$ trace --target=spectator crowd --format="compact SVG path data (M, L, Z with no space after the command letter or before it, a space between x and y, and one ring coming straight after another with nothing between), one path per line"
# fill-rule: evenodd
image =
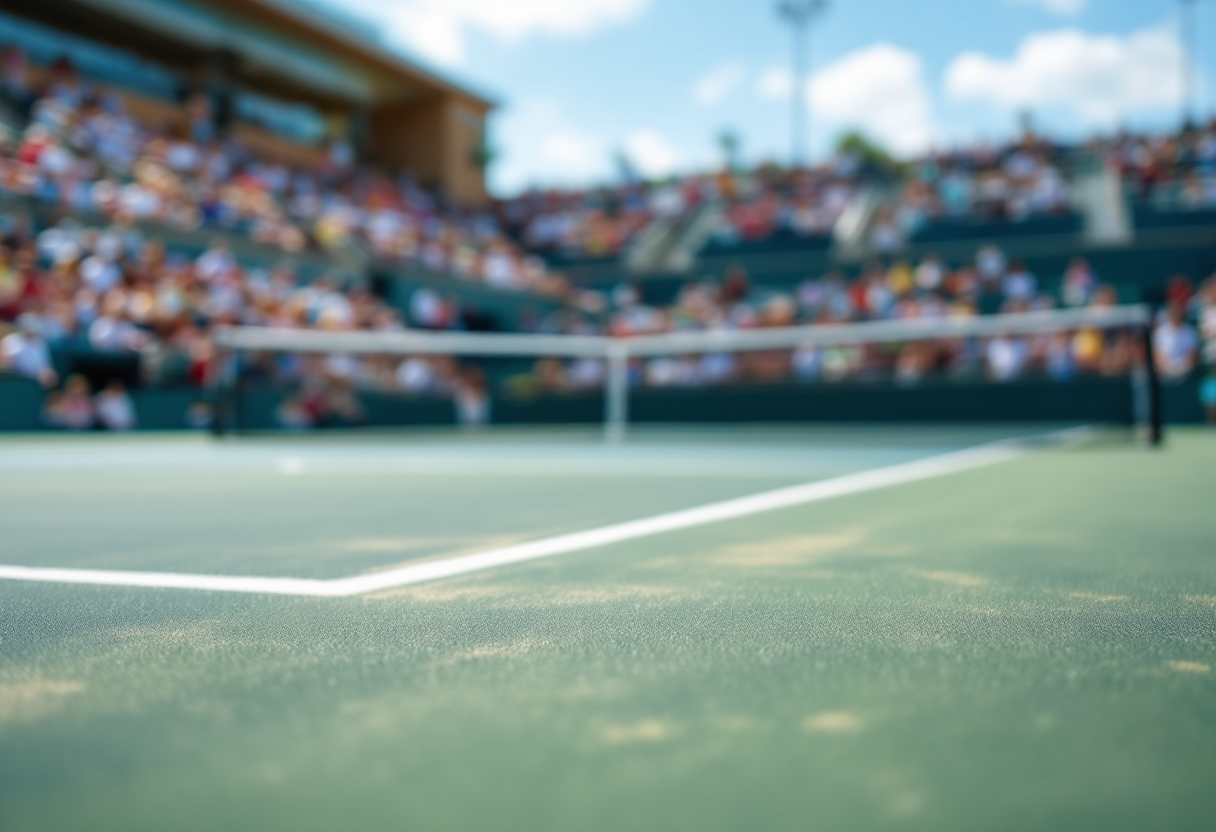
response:
M575 260L620 257L630 243L658 216L679 214L686 206L684 190L676 185L653 187L641 182L632 182L621 187L595 189L583 191L533 190L499 203L497 214L505 230L532 250L552 258Z
M1063 170L1061 150L1032 134L1006 146L978 145L944 153L932 153L900 164L887 158L880 164L844 148L822 165L805 169L786 169L766 164L749 171L724 168L716 173L677 177L662 183L635 183L618 189L530 192L499 205L504 227L534 250L570 259L618 256L650 221L661 216L677 218L708 202L720 208L719 219L709 239L718 249L783 237L828 237L865 182L898 195L879 210L873 223L871 244L879 251L890 252L931 223L1020 221L1031 217L1059 215L1069 211L1070 193Z
M43 89L35 89L19 49L9 48L0 61L4 98L24 102L30 124L18 137L0 138L0 192L29 197L72 211L122 223L153 222L180 229L213 229L239 234L290 252L313 250L350 252L391 263L412 263L434 271L499 287L561 296L569 284L504 234L490 212L461 211L421 188L407 175L394 176L354 163L349 146L338 142L310 164L292 164L256 154L246 145L216 133L207 98L195 95L186 106L187 124L150 126L128 115L121 96L92 88L64 61L52 68Z
M1004 145L979 143L898 162L888 159L881 165L863 159L857 151L844 149L819 167L790 171L768 164L746 172L727 168L713 174L697 174L654 184L636 183L617 189L531 192L500 204L504 226L534 250L571 259L617 256L655 216L679 216L708 201L721 207L721 218L710 239L720 248L782 236L827 237L866 181L896 196L880 206L871 225L869 243L878 252L891 253L922 230L943 223L995 223L1069 214L1072 195L1065 172L1070 154L1080 150L1107 163L1121 175L1131 198L1167 207L1191 209L1216 207L1216 122L1191 128L1173 134L1145 135L1126 133L1092 140L1086 148L1064 148L1032 133Z
M355 163L350 146L338 142L307 165L268 158L217 132L207 98L196 95L187 102L183 124L144 124L127 114L121 97L83 82L67 61L54 65L37 86L19 48L8 48L0 61L0 94L30 113L29 128L0 148L0 191L29 196L72 210L132 221L152 221L179 228L228 230L286 250L352 251L388 262L409 263L491 285L561 295L570 285L535 255L571 260L618 257L656 217L676 218L709 201L721 207L721 220L711 239L722 247L787 234L808 237L829 235L865 180L897 193L874 217L870 243L886 253L933 223L1016 220L1067 213L1070 200L1062 148L1030 133L1005 146L979 144L899 162L872 163L854 150L842 150L822 166L788 171L768 164L746 172L730 168L650 183L633 178L616 187L561 191L533 191L499 203L494 213L461 210L423 189L405 175L393 176ZM1191 208L1216 206L1216 120L1206 126L1163 135L1120 134L1091 142L1088 150L1119 170L1132 196Z
M1070 190L1061 166L1061 150L1029 133L1018 142L997 149L984 144L929 156L913 161L896 201L880 210L871 228L871 243L875 250L888 253L929 226L944 223L991 223L1067 214L1070 210Z
M194 259L172 254L131 227L93 229L66 221L33 236L13 221L0 241L0 325L12 329L0 342L0 368L35 379L57 394L48 407L48 420L63 427L90 424L121 425L124 419L103 417L100 403L88 406L80 379L68 379L61 389L52 350L138 355L146 383L202 385L215 369L214 327L227 324L342 330L400 331L409 326L436 329L459 327L460 308L430 288L417 289L404 317L362 285L322 277L306 283L286 265L265 270L244 268L221 241ZM668 304L645 303L635 285L620 284L604 299L608 312L602 319L567 310L535 323L535 331L627 337L699 330L740 330L813 324L971 317L984 313L1112 306L1118 294L1080 257L1048 284L995 246L985 246L971 262L951 265L932 255L917 262L872 263L850 277L836 270L788 289L753 286L743 269L731 269L722 280L690 280ZM910 385L936 374L1007 381L1034 375L1065 381L1081 374L1125 375L1143 358L1135 333L1084 329L1042 336L978 339L662 357L636 361L631 369L633 384L666 387L756 382L891 379ZM317 423L325 413L357 414L356 390L373 390L456 396L487 387L475 368L443 357L307 356L284 354L248 356L240 371L244 381L300 386L309 391L283 410L283 424ZM1185 278L1175 278L1154 339L1159 370L1167 380L1188 377L1201 363L1216 364L1216 276L1194 290ZM590 389L603 384L604 366L597 359L544 360L511 383L518 393Z
M712 239L717 246L730 246L745 242L762 241L780 235L793 235L801 237L823 237L829 235L856 192L858 165L854 157L844 154L819 168L787 171L770 166L763 167L750 174L742 175L727 171L712 180L714 193L723 204L723 215Z
M215 372L214 327L232 324L336 330L460 329L468 311L440 291L419 287L403 311L390 306L361 283L322 277L305 282L290 264L256 269L241 263L221 236L197 258L169 250L150 228L215 229L292 252L355 252L372 260L412 263L456 278L586 302L530 326L537 331L622 337L699 329L744 329L855 321L925 319L1115 304L1118 295L1081 259L1050 285L992 245L981 249L973 262L949 264L931 255L916 263L889 259L898 244L929 223L962 219L1015 220L1067 211L1069 200L1059 149L1031 135L1003 148L974 147L883 168L847 150L819 168L789 171L766 167L585 191L530 192L499 204L493 214L457 210L404 177L356 165L349 147L336 144L307 166L268 159L216 132L206 98L192 97L177 128L140 123L125 112L121 97L91 88L63 61L35 86L19 49L8 49L0 61L0 98L30 116L20 133L0 136L0 193L29 198L74 217L37 231L25 217L0 213L0 368L33 378L52 391L47 420L63 427L130 427L134 422L128 394L119 385L93 393L81 377L61 378L54 354L75 351L139 356L143 382L200 385ZM724 246L781 235L829 235L868 176L898 184L898 198L875 218L873 246L889 258L850 275L832 271L788 290L754 286L740 268L718 281L690 280L670 305L648 304L626 283L605 297L574 290L539 258L617 257L657 218L676 220L710 201L723 210L712 240ZM634 362L634 384L692 386L730 382L891 378L908 385L939 373L1006 381L1037 374L1063 380L1082 373L1125 374L1142 358L1132 333L1083 330L1046 336L665 357ZM488 383L478 369L450 359L254 356L239 370L245 379L303 386L308 392L284 405L283 424L317 423L328 413L356 416L355 389L394 390L457 396L476 414ZM1096 145L1141 197L1171 187L1188 206L1216 205L1216 130L1216 124L1166 137L1120 136ZM1154 338L1160 371L1168 378L1187 377L1201 361L1216 363L1216 281L1209 279L1196 291L1177 280ZM519 389L551 391L597 387L605 375L601 362L544 360L514 382Z
M951 267L933 255L917 263L871 264L851 279L837 270L785 290L752 286L743 270L733 270L721 281L692 281L683 286L670 306L644 304L637 289L624 284L615 291L608 332L619 337L709 329L732 330L857 322L971 318L987 312L1015 313L1067 308L1102 308L1118 304L1118 290L1102 283L1087 261L1079 257L1048 287L1022 263L1009 261L1000 248L991 245L980 249L974 261ZM1036 336L958 339L902 344L871 344L765 352L667 356L635 361L634 384L689 387L738 382L884 380L913 384L934 375L958 378L986 378L1000 383L1035 376L1065 381L1084 374L1124 376L1143 360L1142 344L1134 331L1085 328ZM1188 377L1203 360L1216 365L1216 279L1213 275L1195 293L1186 277L1175 278L1170 284L1169 301L1155 330L1157 368L1169 382ZM585 360L563 363L550 360L539 363L526 386L549 390L590 388L602 383L602 369Z
M1119 171L1128 194L1135 200L1167 208L1216 208L1216 118L1201 127L1189 127L1175 134L1157 135L1122 133L1112 139L1094 141L1093 146L1096 151L1105 154L1109 164Z

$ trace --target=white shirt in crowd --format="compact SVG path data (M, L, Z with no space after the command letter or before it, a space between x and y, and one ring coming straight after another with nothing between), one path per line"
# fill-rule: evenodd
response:
M1154 347L1158 367L1166 378L1180 378L1189 374L1194 367L1199 343L1195 329L1187 323L1177 323L1167 320L1159 325L1154 334Z
M1016 379L1023 371L1029 356L1028 344L1023 340L1011 338L1007 336L1000 336L989 342L987 349L987 358L990 374L996 381L1008 381Z
M51 360L48 345L35 334L17 331L0 340L0 367L6 367L21 375L37 380L44 378L51 369Z
M125 431L133 429L136 422L134 406L132 400L124 390L106 389L96 395L94 404L96 414L99 421L106 429L116 431Z
M80 274L85 283L99 293L104 293L117 285L122 278L122 272L115 263L97 255L93 255L85 259L80 265Z
M1032 300L1036 294L1037 286L1037 281L1034 275L1024 270L1019 270L1007 273L1002 282L1002 290L1006 297L1017 300Z
M988 246L978 252L976 260L977 268L982 277L991 280L999 279L1004 273L1007 267L1007 261L1003 252L999 248Z
M483 392L470 390L459 390L455 396L458 423L464 427L480 427L489 423L490 415L490 400Z
M401 362L396 371L397 382L401 389L410 392L421 392L433 390L437 387L438 380L426 358L412 357Z
M140 331L131 323L121 319L103 315L95 320L90 326L88 334L90 344L94 349L105 352L112 352L136 350L141 346L142 337Z

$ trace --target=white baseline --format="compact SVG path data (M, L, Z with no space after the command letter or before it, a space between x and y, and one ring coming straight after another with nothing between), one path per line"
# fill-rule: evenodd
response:
M580 551L626 541L938 477L999 463L1023 454L1034 445L1029 441L1000 442L911 462L780 489L651 517L491 550L364 575L330 580L229 576L201 574L29 567L0 564L0 579L43 582L337 598L362 595ZM1043 438L1054 443L1082 440L1089 432L1072 430Z

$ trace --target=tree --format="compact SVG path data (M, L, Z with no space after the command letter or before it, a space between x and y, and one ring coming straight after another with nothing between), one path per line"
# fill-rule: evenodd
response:
M733 172L739 170L740 166L739 156L741 145L741 141L738 133L730 129L724 129L717 135L717 141L722 151L726 168Z
M835 150L838 155L851 155L857 158L863 169L875 171L894 172L899 168L899 164L886 149L872 141L865 135L859 131L852 131L843 135L838 139Z
M640 181L637 169L627 151L623 148L615 151L613 158L614 165L616 168L618 176L624 184L634 184Z
M472 164L484 171L488 169L498 156L498 152L490 145L487 134L484 129L479 136L476 146L471 150L471 160Z

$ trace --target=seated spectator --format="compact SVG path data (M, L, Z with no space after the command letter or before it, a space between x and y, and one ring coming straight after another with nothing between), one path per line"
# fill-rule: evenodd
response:
M1005 275L1008 267L1008 263L1005 253L997 246L989 244L984 246L977 252L975 262L976 270L983 287L990 291L999 286Z
M1190 278L1185 275L1180 274L1171 277L1166 286L1165 298L1168 305L1186 307L1191 301L1195 294L1195 290Z
M574 389L601 389L605 383L606 373L605 362L601 359L591 358L582 358L574 361L568 370L566 380L569 386Z
M1001 282L1002 291L1006 299L1028 302L1034 298L1037 292L1037 278L1021 263L1016 261L1004 276Z
M1061 296L1065 305L1075 307L1085 306L1089 301L1098 283L1097 276L1085 258L1072 258L1062 280Z
M447 386L445 382L436 372L430 360L418 356L405 359L397 367L395 377L397 386L403 391L414 393L431 393L442 392Z
M89 327L88 332L89 343L95 349L102 352L135 352L142 348L148 341L146 334L135 326L127 317L126 297L122 291L116 289L106 294L103 299L100 314Z
M50 426L67 430L89 430L95 425L95 414L88 381L83 376L73 375L67 379L62 392L55 392L47 396L44 418Z
M989 376L995 381L1006 382L1015 380L1021 376L1026 368L1030 355L1027 343L1023 338L1007 336L999 336L989 341L987 349L987 363Z
M917 267L915 273L915 284L918 289L925 292L938 292L942 287L945 280L946 270L941 260L935 255L929 255Z
M455 386L455 399L458 424L465 428L479 428L488 424L490 417L490 399L484 374L479 368L470 366L462 372Z
M103 390L94 397L94 408L97 421L101 427L111 431L129 431L136 426L136 417L134 404L121 381L116 379L110 381Z
M7 370L34 380L46 388L54 387L58 380L57 374L53 368L49 348L39 332L35 318L28 313L18 318L16 330L0 340L0 370Z
M316 423L315 415L302 396L287 397L278 407L275 412L275 418L280 425L289 431L302 431L315 427Z
M1051 336L1048 342L1045 357L1045 367L1048 377L1055 381L1063 382L1071 380L1077 372L1077 362L1074 338L1070 339L1066 333L1058 333Z
M1165 317L1156 327L1153 337L1154 349L1158 371L1166 380L1180 380L1188 376L1196 367L1199 347L1198 336L1193 327L1186 321L1185 308L1182 304L1173 304L1168 307Z

